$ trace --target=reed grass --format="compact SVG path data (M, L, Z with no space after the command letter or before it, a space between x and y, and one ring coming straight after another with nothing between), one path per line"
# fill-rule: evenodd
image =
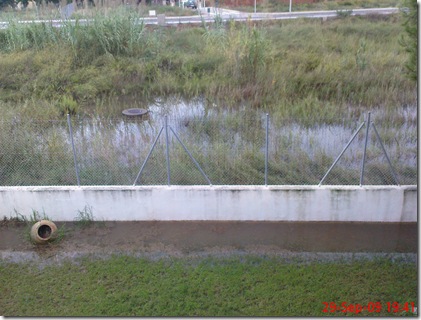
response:
M187 98L202 96L228 106L243 104L252 107L262 107L289 115L306 118L319 113L336 115L344 113L351 106L353 111L381 106L387 109L400 105L413 105L416 101L416 85L405 76L406 51L399 45L399 38L403 31L400 16L394 16L378 19L355 17L324 22L317 20L306 20L247 25L230 22L226 25L174 29L150 28L134 23L140 18L134 14L117 13L113 16L95 17L89 26L69 23L59 30L47 24L21 25L12 21L10 29L0 30L0 83L0 99L21 102L29 97L58 101L65 95L70 95L80 106L79 112L83 113L97 98L118 95L135 96L144 101L171 94L179 94ZM324 110L324 105L328 105L328 111Z

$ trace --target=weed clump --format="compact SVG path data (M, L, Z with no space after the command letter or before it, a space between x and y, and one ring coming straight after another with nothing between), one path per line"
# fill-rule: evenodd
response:
M78 210L78 213L76 218L74 219L77 226L84 228L89 226L93 224L94 222L94 217L92 209L92 207L88 205L84 205L86 206L82 209L84 210Z

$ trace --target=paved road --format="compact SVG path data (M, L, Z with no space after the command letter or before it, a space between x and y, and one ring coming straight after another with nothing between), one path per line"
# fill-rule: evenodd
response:
M225 9L207 8L202 8L199 12L199 16L175 17L166 17L166 23L170 24L187 23L201 23L202 21L213 22L217 16L223 19L224 21L229 20L241 21L252 20L252 21L265 20L295 19L300 18L323 18L336 17L338 13L336 10L324 11L308 11L296 12L258 13L248 13ZM399 8L377 8L373 9L353 9L351 15L363 15L378 14L385 15L399 13ZM150 21L150 23L157 23L156 19L147 18L145 21Z
M160 16L145 17L139 21L149 25L168 24L166 25L187 24L199 24L205 22L214 22L216 17L219 17L225 21L229 20L242 21L252 20L250 21L269 20L291 19L304 18L324 18L335 17L339 13L335 10L325 11L313 11L270 13L248 13L225 9L210 7L208 8L202 8L198 10L195 15L189 16L168 17ZM368 15L373 14L384 15L399 13L399 8L376 8L374 9L353 9L351 15ZM64 20L58 19L56 20L42 20L18 21L21 23L46 23L51 22L56 27L62 27ZM0 29L8 28L9 22L0 22ZM81 24L87 24L91 21L87 19L81 19L77 21ZM70 19L66 21L74 24L76 20Z

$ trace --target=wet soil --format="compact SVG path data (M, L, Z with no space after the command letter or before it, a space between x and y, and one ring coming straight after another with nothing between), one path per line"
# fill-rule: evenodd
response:
M182 256L194 254L222 254L232 252L239 252L263 255L312 252L319 253L418 253L418 229L416 223L342 223L320 222L315 223L299 222L275 222L203 221L158 221L94 222L84 225L71 222L55 222L59 230L55 242L44 245L36 245L31 243L29 235L30 226L14 221L0 223L0 252L11 254L21 252L46 257L53 257L58 255L97 254L120 252L161 255Z

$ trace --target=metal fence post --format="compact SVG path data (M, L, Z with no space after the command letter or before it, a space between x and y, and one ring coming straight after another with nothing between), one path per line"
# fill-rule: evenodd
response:
M79 187L80 185L80 181L79 172L77 164L77 160L75 148L74 144L72 127L71 123L70 116L71 115L67 114L67 121L69 129L70 138L72 147L74 162L75 170L77 179L77 183Z
M173 133L178 141L182 146L185 151L196 166L203 176L207 181L210 186L212 186L212 184L210 180L202 169L198 163L178 136L171 126L170 125L170 129Z
M172 185L171 184L170 179L170 167L169 150L169 142L168 127L168 123L167 116L165 116L165 125L166 143L166 156L167 170L167 174L168 186Z
M151 154L154 149L157 142L164 128L163 126L162 126L159 132L159 133L156 138L143 164L133 184L133 186L135 186L140 176L143 171L146 164L149 159Z
M391 170L391 172L396 184L399 185L399 180L398 182L397 176L394 170L390 160L385 149L380 137L380 136L376 128L374 123L372 123L372 125L378 140L381 146L386 158L388 163Z
M268 184L268 161L269 137L269 114L266 114L266 132L265 151L265 186L269 185Z
M322 183L331 171L342 156L343 154L344 153L355 138L363 126L364 126L365 122L363 122L359 127L350 140L340 154L335 160L324 176L319 183L318 187L319 186L320 187Z
M362 186L364 181L364 172L366 156L366 150L367 148L369 131L370 123L371 112L368 112L368 116L367 123L365 140L363 156L362 161L361 167L360 182L360 186Z

